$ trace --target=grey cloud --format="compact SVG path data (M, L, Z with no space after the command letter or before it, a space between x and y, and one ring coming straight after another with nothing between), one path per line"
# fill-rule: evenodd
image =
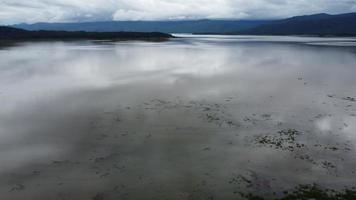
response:
M247 0L154 0L57 0L34 0L30 1L24 0L0 0L0 24L6 24L26 22L29 23L42 21L49 22L91 21L108 20L152 20L175 19L195 19L206 18L245 19L278 18L288 17L296 15L319 13L323 12L330 13L356 12L356 0Z

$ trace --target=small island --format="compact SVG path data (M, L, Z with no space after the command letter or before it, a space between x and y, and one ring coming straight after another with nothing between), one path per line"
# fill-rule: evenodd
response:
M4 26L0 26L0 40L65 40L82 39L105 40L150 40L159 41L166 40L173 37L172 35L164 33L156 32L97 32L75 31L46 31L42 30L38 31L31 31L10 27Z

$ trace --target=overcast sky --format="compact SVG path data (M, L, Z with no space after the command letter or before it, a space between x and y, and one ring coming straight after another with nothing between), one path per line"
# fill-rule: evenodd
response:
M306 14L320 13L322 12L334 14L339 13L356 12L356 0L0 0L0 23L2 24L45 22L67 22L90 21L115 20L153 20L196 19L251 19L280 18Z

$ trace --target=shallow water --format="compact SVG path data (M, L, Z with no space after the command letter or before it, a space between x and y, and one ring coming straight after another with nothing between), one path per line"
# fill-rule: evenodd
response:
M356 186L356 162L355 158L356 126L356 58L355 39L343 38L229 36L198 36L178 35L183 37L160 43L95 41L19 43L0 47L0 189L1 199L175 199L240 199L239 192L250 192L272 198L277 195L300 184L318 184L325 187L337 189Z

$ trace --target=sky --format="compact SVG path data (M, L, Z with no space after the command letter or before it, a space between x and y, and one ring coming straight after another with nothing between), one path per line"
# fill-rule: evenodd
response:
M352 12L356 12L356 0L0 0L0 24L28 23L43 22L72 22L95 21L120 20L168 20L191 19L275 19L301 15L320 13L327 13L334 14Z

